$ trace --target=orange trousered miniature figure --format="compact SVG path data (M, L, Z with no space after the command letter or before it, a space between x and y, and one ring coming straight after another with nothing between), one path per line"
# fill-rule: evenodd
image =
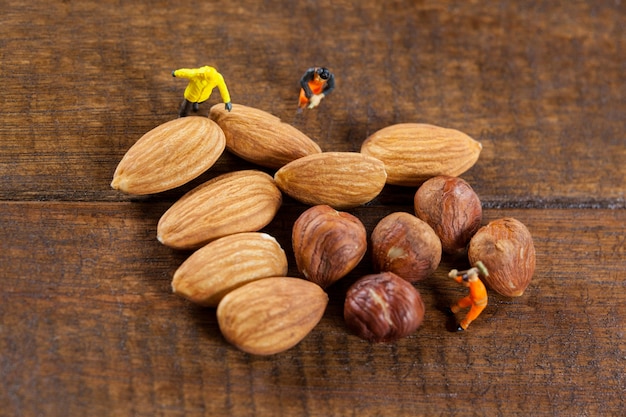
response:
M301 87L298 106L300 110L306 107L310 109L315 108L321 101L321 100L333 90L335 86L334 76L327 68L319 67L312 67L305 72L300 81Z
M176 70L171 73L173 77L187 78L189 82L184 92L184 99L179 111L179 117L185 117L188 113L191 106L194 112L198 112L199 104L209 99L214 87L218 88L227 110L231 111L232 107L230 95L223 77L215 68L208 66L192 69L185 68Z
M479 272L484 276L488 275L487 270L481 262L477 262L477 266L466 271L460 271L454 270L450 271L449 276L457 282L469 288L469 295L457 301L450 309L453 314L457 313L462 309L470 307L470 309L466 316L460 322L457 331L462 331L467 329L471 322L475 320L482 312L488 304L488 299L486 287L479 278Z

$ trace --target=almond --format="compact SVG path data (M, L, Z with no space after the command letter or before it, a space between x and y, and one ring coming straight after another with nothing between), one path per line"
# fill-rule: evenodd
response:
M321 152L320 146L306 135L291 125L284 123L277 117L262 110L237 104L233 105L232 111L227 111L221 103L211 108L209 117L219 124L225 134L226 140L226 147L229 151L247 161L272 169L277 169L294 160L304 156Z
M406 186L417 186L432 177L440 175L457 176L463 173L473 166L478 159L483 145L464 133L457 130L440 127L427 124L405 123L388 126L374 133L367 138L362 145L361 152L379 159L383 162L387 171L387 184Z
M221 128L213 121L205 117L195 116L172 120L160 125L143 135L126 153L115 170L111 187L129 194L140 195L157 193L178 187L192 180L210 168L222 154L225 148L225 137Z
M294 346L307 336L318 323L322 317L328 303L328 296L318 285L302 279L285 277L274 277L254 281L244 285L227 294L218 305L217 316L219 327L225 339L241 350L256 355L270 355L284 351Z
M287 259L285 253L275 238L265 233L249 232L225 236L209 243L192 254L175 272L172 283L173 292L197 304L212 307L216 307L225 294L247 283L258 279L277 276L286 276L288 269Z
M165 212L158 222L157 231L158 240L167 246L179 249L196 249L215 239L235 233L257 231L269 224L276 214L282 203L282 195L271 176L263 172L255 170L243 170L220 175L193 189L184 195Z
M384 164L378 159L361 153L349 152L324 152L303 157L291 162L284 166L275 173L274 178L279 188L293 198L303 203L311 205L328 205L336 209L344 209L356 207L372 200L382 191L387 177Z

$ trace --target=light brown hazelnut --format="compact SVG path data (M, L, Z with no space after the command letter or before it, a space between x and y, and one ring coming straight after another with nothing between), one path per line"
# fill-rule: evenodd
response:
M407 336L414 332L423 322L425 307L419 291L412 284L390 272L368 275L359 279L348 289L344 305L344 317L346 324L350 330L363 339L374 342L391 342Z
M364 226L358 218L348 213L335 210L327 205L317 205L306 210L295 222L292 231L292 242L296 263L299 271L309 280L325 288L346 275L360 262L367 250L367 234Z
M471 238L480 227L482 219L482 208L481 203L477 195L469 184L461 178L449 176L436 176L423 183L417 191L414 198L415 215L429 224L433 229L441 241L443 251L450 254L458 254L464 252Z
M410 282L414 282L422 280L435 271L441 261L442 249L440 240L430 226L425 222L409 213L403 212L395 212L385 217L377 224L372 233L371 238L373 266L377 272L390 271Z
M535 268L536 263L534 243L531 234L524 224L513 218L508 217L493 221L479 229L469 242L468 257L471 265L481 260L489 272L489 276L484 278L485 283L492 289L502 295L509 297L521 296L531 281Z

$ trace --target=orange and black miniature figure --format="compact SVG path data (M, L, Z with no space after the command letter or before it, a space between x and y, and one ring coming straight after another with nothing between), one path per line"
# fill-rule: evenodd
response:
M488 299L486 287L479 278L479 274L484 277L488 276L488 272L485 266L479 260L474 267L465 271L458 271L454 269L449 273L448 277L453 279L457 282L469 288L469 295L459 300L450 307L450 312L454 314L458 313L461 309L470 308L469 312L458 324L456 331L463 331L467 329L470 324L478 317L488 304Z
M312 67L305 72L300 81L301 89L299 99L299 111L306 107L312 109L319 105L319 104L324 97L331 93L335 86L335 81L334 76L327 68L321 67Z

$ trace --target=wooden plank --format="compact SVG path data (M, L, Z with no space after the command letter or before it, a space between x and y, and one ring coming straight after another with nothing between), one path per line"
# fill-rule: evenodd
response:
M8 2L0 33L3 64L0 73L4 96L0 104L0 200L28 200L117 201L129 199L108 187L114 170L125 151L148 130L175 117L185 83L168 75L173 68L214 64L225 74L234 102L250 105L272 112L316 139L324 150L358 151L363 140L377 129L399 122L424 122L459 129L481 141L485 148L477 165L465 175L485 201L495 207L624 207L626 106L623 44L624 4L608 1L543 4L520 2L461 3L433 1L399 1L387 6L376 2L317 2L314 11L310 5L285 2L260 5L256 2L181 4L88 2L29 3ZM327 65L337 74L338 88L317 110L296 116L295 109L299 77L308 66ZM225 155L208 176L241 167L239 160ZM201 112L219 101L217 91ZM200 15L202 24L190 32L189 22L197 22Z
M416 1L220 2L183 3L134 1L26 2L8 1L4 3L0 36L2 98L0 110L0 415L36 416L355 415L624 415L625 376L625 235L626 79L623 49L624 3L610 0L565 3ZM171 275L189 254L164 248L154 239L157 219L184 191L222 172L255 167L227 153L206 174L184 187L154 196L137 198L121 195L108 187L114 170L125 151L146 131L175 117L185 83L170 76L172 68L215 65L224 73L234 101L270 111L313 137L324 150L358 151L363 140L376 130L397 122L425 122L463 130L484 144L478 164L464 175L483 200L486 220L512 215L529 226L537 248L537 272L525 296L511 300L491 294L489 307L464 335L446 331L447 317L438 309L465 294L445 274L464 262L446 257L432 278L417 285L427 305L426 323L413 335L394 344L372 345L348 333L341 317L344 292L357 277L372 271L367 257L355 271L329 289L330 305L318 327L297 347L268 359L249 356L228 345L219 333L214 310L196 307L170 294ZM337 75L338 87L315 111L295 115L298 77L310 65L328 65ZM353 211L371 231L379 219L393 211L410 211L414 189L388 186L374 202ZM298 275L290 247L289 228L305 207L287 198L277 218L266 229L286 248L292 276ZM201 112L220 100L217 91Z
M417 285L428 307L425 323L415 334L394 344L370 344L348 333L342 317L343 296L350 282L371 269L366 258L351 275L329 288L330 305L318 327L300 344L284 353L265 358L246 355L226 343L220 336L213 309L197 308L171 294L169 286L172 274L189 253L166 249L155 240L155 225L167 203L106 203L2 202L0 261L2 276L0 296L0 407L6 415L239 415L285 415L320 416L336 415L395 416L446 414L618 415L626 408L624 372L626 311L625 210L485 210L485 221L511 215L525 223L533 235L537 251L537 268L534 280L524 296L511 300L490 293L490 305L464 335L446 331L446 317L438 308L465 294L463 290L445 278L448 270L461 264L447 257L430 279ZM304 206L288 203L265 231L276 236L288 253L291 275L297 274L289 245L289 228ZM369 231L386 211L409 209L405 206L353 209Z

